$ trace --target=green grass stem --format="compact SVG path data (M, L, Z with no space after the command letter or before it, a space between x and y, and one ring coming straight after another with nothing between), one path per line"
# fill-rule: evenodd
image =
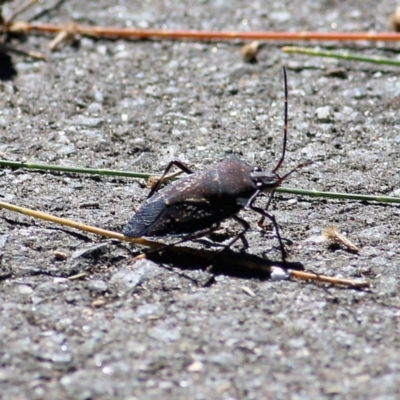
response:
M148 179L152 174L135 172L101 169L84 168L78 167L60 166L41 164L21 162L12 161L4 160L0 160L0 166L6 167L10 167L16 169L22 168L40 170L75 173L90 174L109 176L114 176L136 178Z
M292 53L303 54L311 56L325 57L338 59L342 59L351 61L366 62L370 63L396 66L400 66L400 60L396 60L379 57L370 57L360 56L348 53L339 53L327 51L312 49L308 48L287 46L282 48L282 51L286 53Z
M152 176L159 177L161 176L158 174L133 172L113 170L103 169L81 168L65 166L58 166L42 164L20 162L4 160L0 160L0 167L8 167L16 169L21 168L51 171L76 173L91 174L107 176L116 176L123 177L147 179ZM277 188L277 192L298 195L302 196L319 197L335 199L355 200L360 201L370 201L388 203L400 203L400 198L385 196L366 195L331 192L325 192L314 190L309 190L281 187Z

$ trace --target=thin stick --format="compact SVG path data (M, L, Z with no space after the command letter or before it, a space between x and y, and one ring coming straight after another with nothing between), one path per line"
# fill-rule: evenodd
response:
M21 4L12 14L13 15L9 16L5 23L6 26L11 24L14 19L19 15L32 6L36 3L37 3L38 0L26 0L25 3Z
M147 179L151 177L159 178L160 174L148 173L144 173L124 171L101 169L81 168L77 167L61 166L11 161L5 160L0 160L0 166L15 168L21 168L52 171L77 173L92 174L107 176L114 176L136 178ZM295 194L295 195L315 197L321 197L335 199L341 199L363 201L371 201L389 203L400 203L400 198L396 197L353 194L333 192L327 192L312 190L299 189L283 187L278 187L275 191L282 193ZM174 174L168 177L168 179L175 179Z
M46 58L42 53L31 51L26 51L15 48L14 48L3 43L0 43L0 52L9 53L13 53L19 55L30 57L37 60L46 60Z
M37 211L30 209L17 206L4 202L0 202L0 208L2 208L36 218L44 220L55 223L61 225L67 226L83 231L94 233L104 237L121 240L128 241L140 245L157 248L163 246L163 244L146 240L141 238L126 238L123 234L106 230L99 228L83 224L72 220L59 217Z
M328 225L323 231L323 236L327 239L330 244L340 244L342 245L349 251L358 253L360 250L353 242L341 233L338 227L333 225Z
M24 168L31 169L52 171L77 173L90 174L102 175L107 176L113 176L148 179L151 176L155 176L156 174L134 172L113 170L103 169L96 169L79 167L59 166L52 165L31 163L19 162L4 160L0 160L0 166L15 168Z
M360 40L375 41L400 41L400 34L389 32L382 33L368 32L355 32L351 33L341 32L271 32L267 31L253 32L227 31L212 31L149 29L136 29L112 27L86 26L77 25L77 34L99 38L118 38L159 39L180 40L184 39L199 40L233 40L237 39L246 40L278 40L282 41L301 40L336 41L356 41ZM26 25L26 32L32 32L52 34L56 34L65 28L61 25L39 23L27 24ZM12 24L9 30L13 30Z
M379 57L370 57L360 56L348 53L338 53L299 47L283 47L282 51L286 53L292 53L303 54L311 56L325 57L338 59L342 59L352 61L366 62L370 63L390 65L396 66L400 66L400 61L396 60Z
M383 196L375 196L369 195L353 194L333 192L324 192L313 190L306 190L300 189L280 187L276 189L277 192L294 194L299 195L314 197L321 197L335 199L357 200L360 201L373 201L387 203L400 203L400 198L395 197Z
M58 217L48 214L2 202L0 202L0 207L14 212L67 226L83 231L94 233L104 237L127 241L136 244L155 248L164 247L164 244L146 240L141 238L128 238L121 234L91 226L67 219ZM369 282L365 281L348 279L342 279L314 274L300 271L288 270L289 275L298 279L315 281L361 288L369 286ZM220 256L220 261L233 267L242 267L266 272L270 272L271 263L268 261L256 256L257 262L252 259L246 259L237 254L231 256L224 254ZM168 248L168 250L183 256L208 260L214 259L216 253L205 250L200 250L184 247L177 246Z
M291 277L303 280L310 280L320 282L330 283L336 285L344 285L353 286L358 288L362 288L369 287L370 283L366 281L346 279L346 278L329 277L308 272L304 271L300 271L288 269L287 271Z

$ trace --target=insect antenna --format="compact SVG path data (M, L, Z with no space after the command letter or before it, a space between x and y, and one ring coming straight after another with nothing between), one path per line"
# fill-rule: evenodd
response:
M298 165L290 171L281 177L279 179L279 184L283 182L288 177L295 172L299 171L298 170L315 163L312 161L307 161Z
M285 96L284 103L284 129L283 146L282 155L275 168L272 172L275 173L281 166L284 161L285 157L287 141L288 125L288 94L287 75L286 68L287 67L283 66L284 84L284 92Z
M273 171L275 174L284 162L287 144L288 124L288 94L287 75L286 68L287 67L283 66L284 84L284 92L285 96L284 103L284 131L283 144L282 155L275 168ZM300 169L313 163L314 162L309 161L300 164L287 173L283 176L279 178L277 185L278 186L288 177L292 174ZM273 190L270 194L266 205L262 215L258 222L258 226L262 227L268 210L271 202L274 196L275 190ZM277 234L281 247L282 254L284 255L283 245L280 237L279 230L277 230ZM273 220L269 214L267 218L270 218L274 224L276 229L277 227L276 221ZM261 209L257 210L260 211Z

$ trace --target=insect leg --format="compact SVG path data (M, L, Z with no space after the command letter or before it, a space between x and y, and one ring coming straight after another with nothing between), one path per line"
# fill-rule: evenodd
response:
M159 248L147 250L145 253L147 255L153 253L158 253L169 249L175 246L191 240L195 240L205 236L207 236L219 228L219 224L215 224L210 228L206 229L187 235L176 242L169 244L167 244Z
M265 212L267 212L269 208L271 202L274 196L275 192L275 190L270 193L270 194L266 205L264 209ZM263 224L266 216L262 215L257 223L260 228L263 228Z
M248 207L252 210L262 215L262 217L270 219L272 223L274 226L279 244L282 256L282 259L285 264L286 260L286 253L280 233L278 225L274 216L261 208L253 205L251 201Z
M246 232L250 229L250 225L248 222L241 218L236 215L232 217L232 218L241 225L242 225L243 229L240 233L235 236L224 248L220 253L221 254L225 252L227 250L235 243L240 239L243 243L244 247L248 247L248 244L244 236Z
M246 232L250 229L250 224L246 221L243 219L235 215L231 217L237 222L242 225L243 229L240 233L235 236L227 245L224 245L223 249L216 254L216 255L213 259L214 261L228 250L234 243L240 239L242 240L244 247L248 248L248 244L247 241L244 236ZM219 227L218 225L217 228Z
M172 167L174 166L178 167L182 171L188 174L192 174L193 172L188 166L179 160L175 159L176 160L173 160L169 163L160 179L159 179L150 192L148 196L149 199L154 193L158 191L160 187L164 182L166 178L166 176Z

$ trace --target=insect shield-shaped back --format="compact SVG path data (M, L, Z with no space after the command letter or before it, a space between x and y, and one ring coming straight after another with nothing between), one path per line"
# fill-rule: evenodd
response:
M156 237L189 234L208 229L222 221L238 213L242 208L246 206L249 200L259 189L258 180L251 176L255 171L253 167L243 163L235 155L226 158L215 167L190 175L167 186L149 198L132 218L124 229L124 236L131 237L152 236Z

